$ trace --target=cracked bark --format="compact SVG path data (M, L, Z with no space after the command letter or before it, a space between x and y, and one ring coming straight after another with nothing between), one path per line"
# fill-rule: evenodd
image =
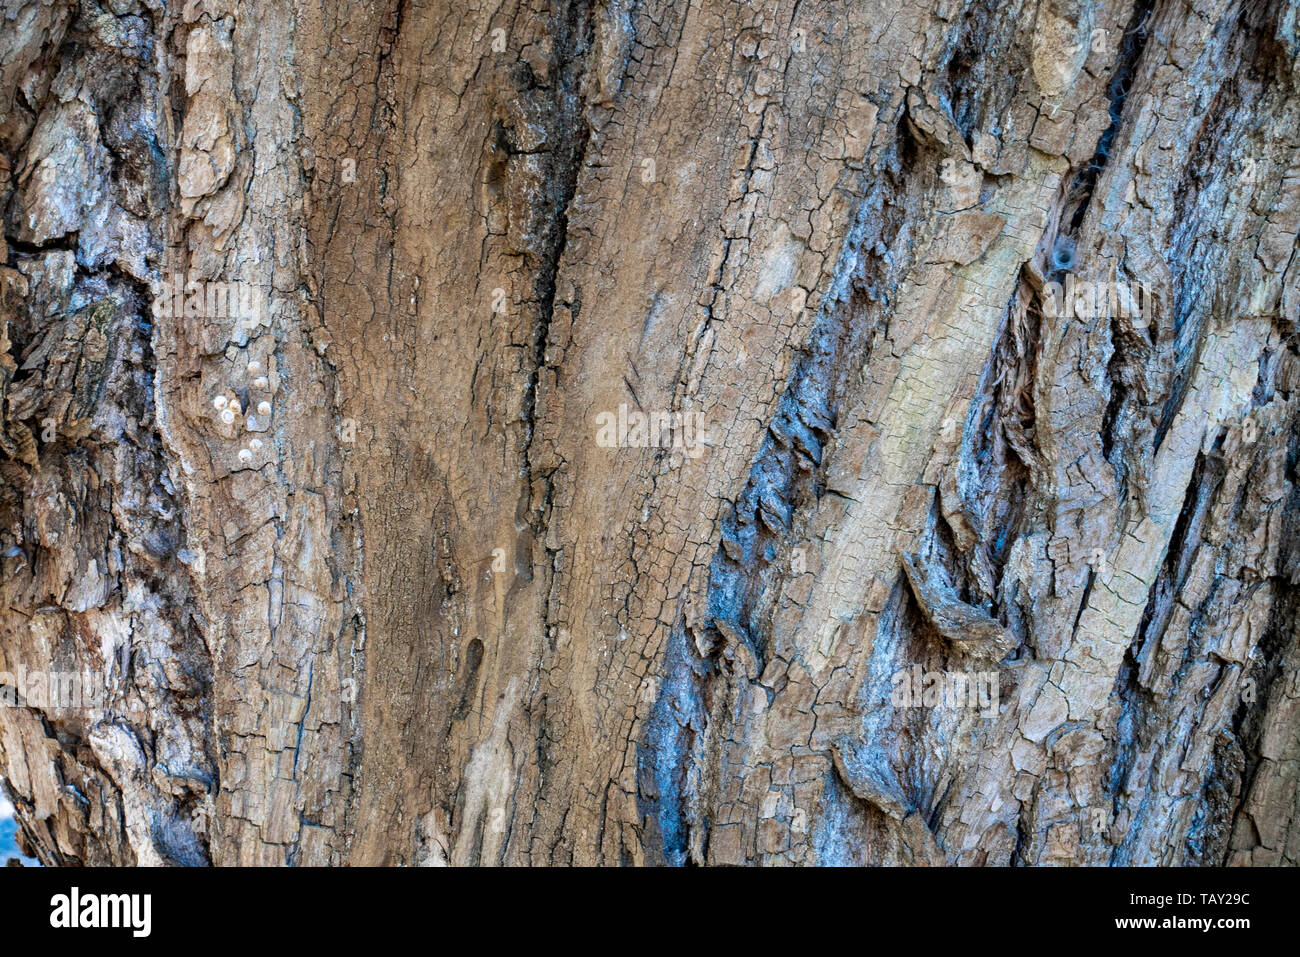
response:
M0 765L29 849L50 864L511 864L1295 864L1300 858L1300 636L1297 632L1300 313L1300 41L1296 2L825 2L510 0L500 5L7 0L0 43L0 196L7 257L0 269L0 674ZM915 668L996 674L995 709L898 706L890 686ZM202 283L242 283L260 296L260 322L156 312L158 283L175 275ZM607 448L597 442L596 416L621 409L707 424L702 446ZM17 687L19 669L79 674L100 699L70 710ZM1098 310L1078 307L1084 282L1115 291Z

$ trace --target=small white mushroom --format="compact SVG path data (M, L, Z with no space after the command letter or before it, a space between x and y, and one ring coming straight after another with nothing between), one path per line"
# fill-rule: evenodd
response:
M228 398L224 395L217 395L213 400L213 406L218 410L224 409L228 403Z
M269 379L265 376L259 376L254 381L254 387L261 390L269 389Z
M252 375L256 376L261 372L262 368L261 363L256 360L251 360L247 366L247 371Z
M252 450L256 451L261 449L263 445L262 439L254 438L250 441L249 446Z
M252 452L247 448L239 450L238 457L240 462L245 463L251 462L252 458Z
M226 408L221 411L220 416L222 422L229 425L233 423L235 419L235 412L230 408Z
M271 404L266 401L261 401L258 406L258 414L265 416L271 414Z

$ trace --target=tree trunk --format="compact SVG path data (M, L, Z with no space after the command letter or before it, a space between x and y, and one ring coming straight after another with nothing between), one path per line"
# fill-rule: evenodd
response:
M0 194L8 263L0 268L0 683L0 762L28 850L48 864L1300 864L1300 341L1300 0L754 0L509 0L481 7L403 0L298 4L284 0L4 0L0 42Z

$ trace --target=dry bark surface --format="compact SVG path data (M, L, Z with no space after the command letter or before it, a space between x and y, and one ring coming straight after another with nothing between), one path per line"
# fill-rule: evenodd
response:
M389 0L0 0L0 766L26 851L48 864L1163 864L1300 864L1300 341L1300 0L500 0L492 4ZM964 700L928 700L937 675L979 687Z

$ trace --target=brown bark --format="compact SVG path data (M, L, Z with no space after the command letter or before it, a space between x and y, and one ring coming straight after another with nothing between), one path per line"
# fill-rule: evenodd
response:
M497 5L6 0L0 51L0 192L8 260L1 269L0 668L78 673L97 699L69 709L24 692L0 712L0 762L29 848L48 863L372 864L619 863L1294 864L1300 856L1297 590L1300 162L1300 8L1294 0L1101 2L508 0ZM916 672L995 676L996 702L954 707L900 704L895 691ZM190 311L159 285L179 274L210 294ZM668 435L658 448L636 428L639 412Z

